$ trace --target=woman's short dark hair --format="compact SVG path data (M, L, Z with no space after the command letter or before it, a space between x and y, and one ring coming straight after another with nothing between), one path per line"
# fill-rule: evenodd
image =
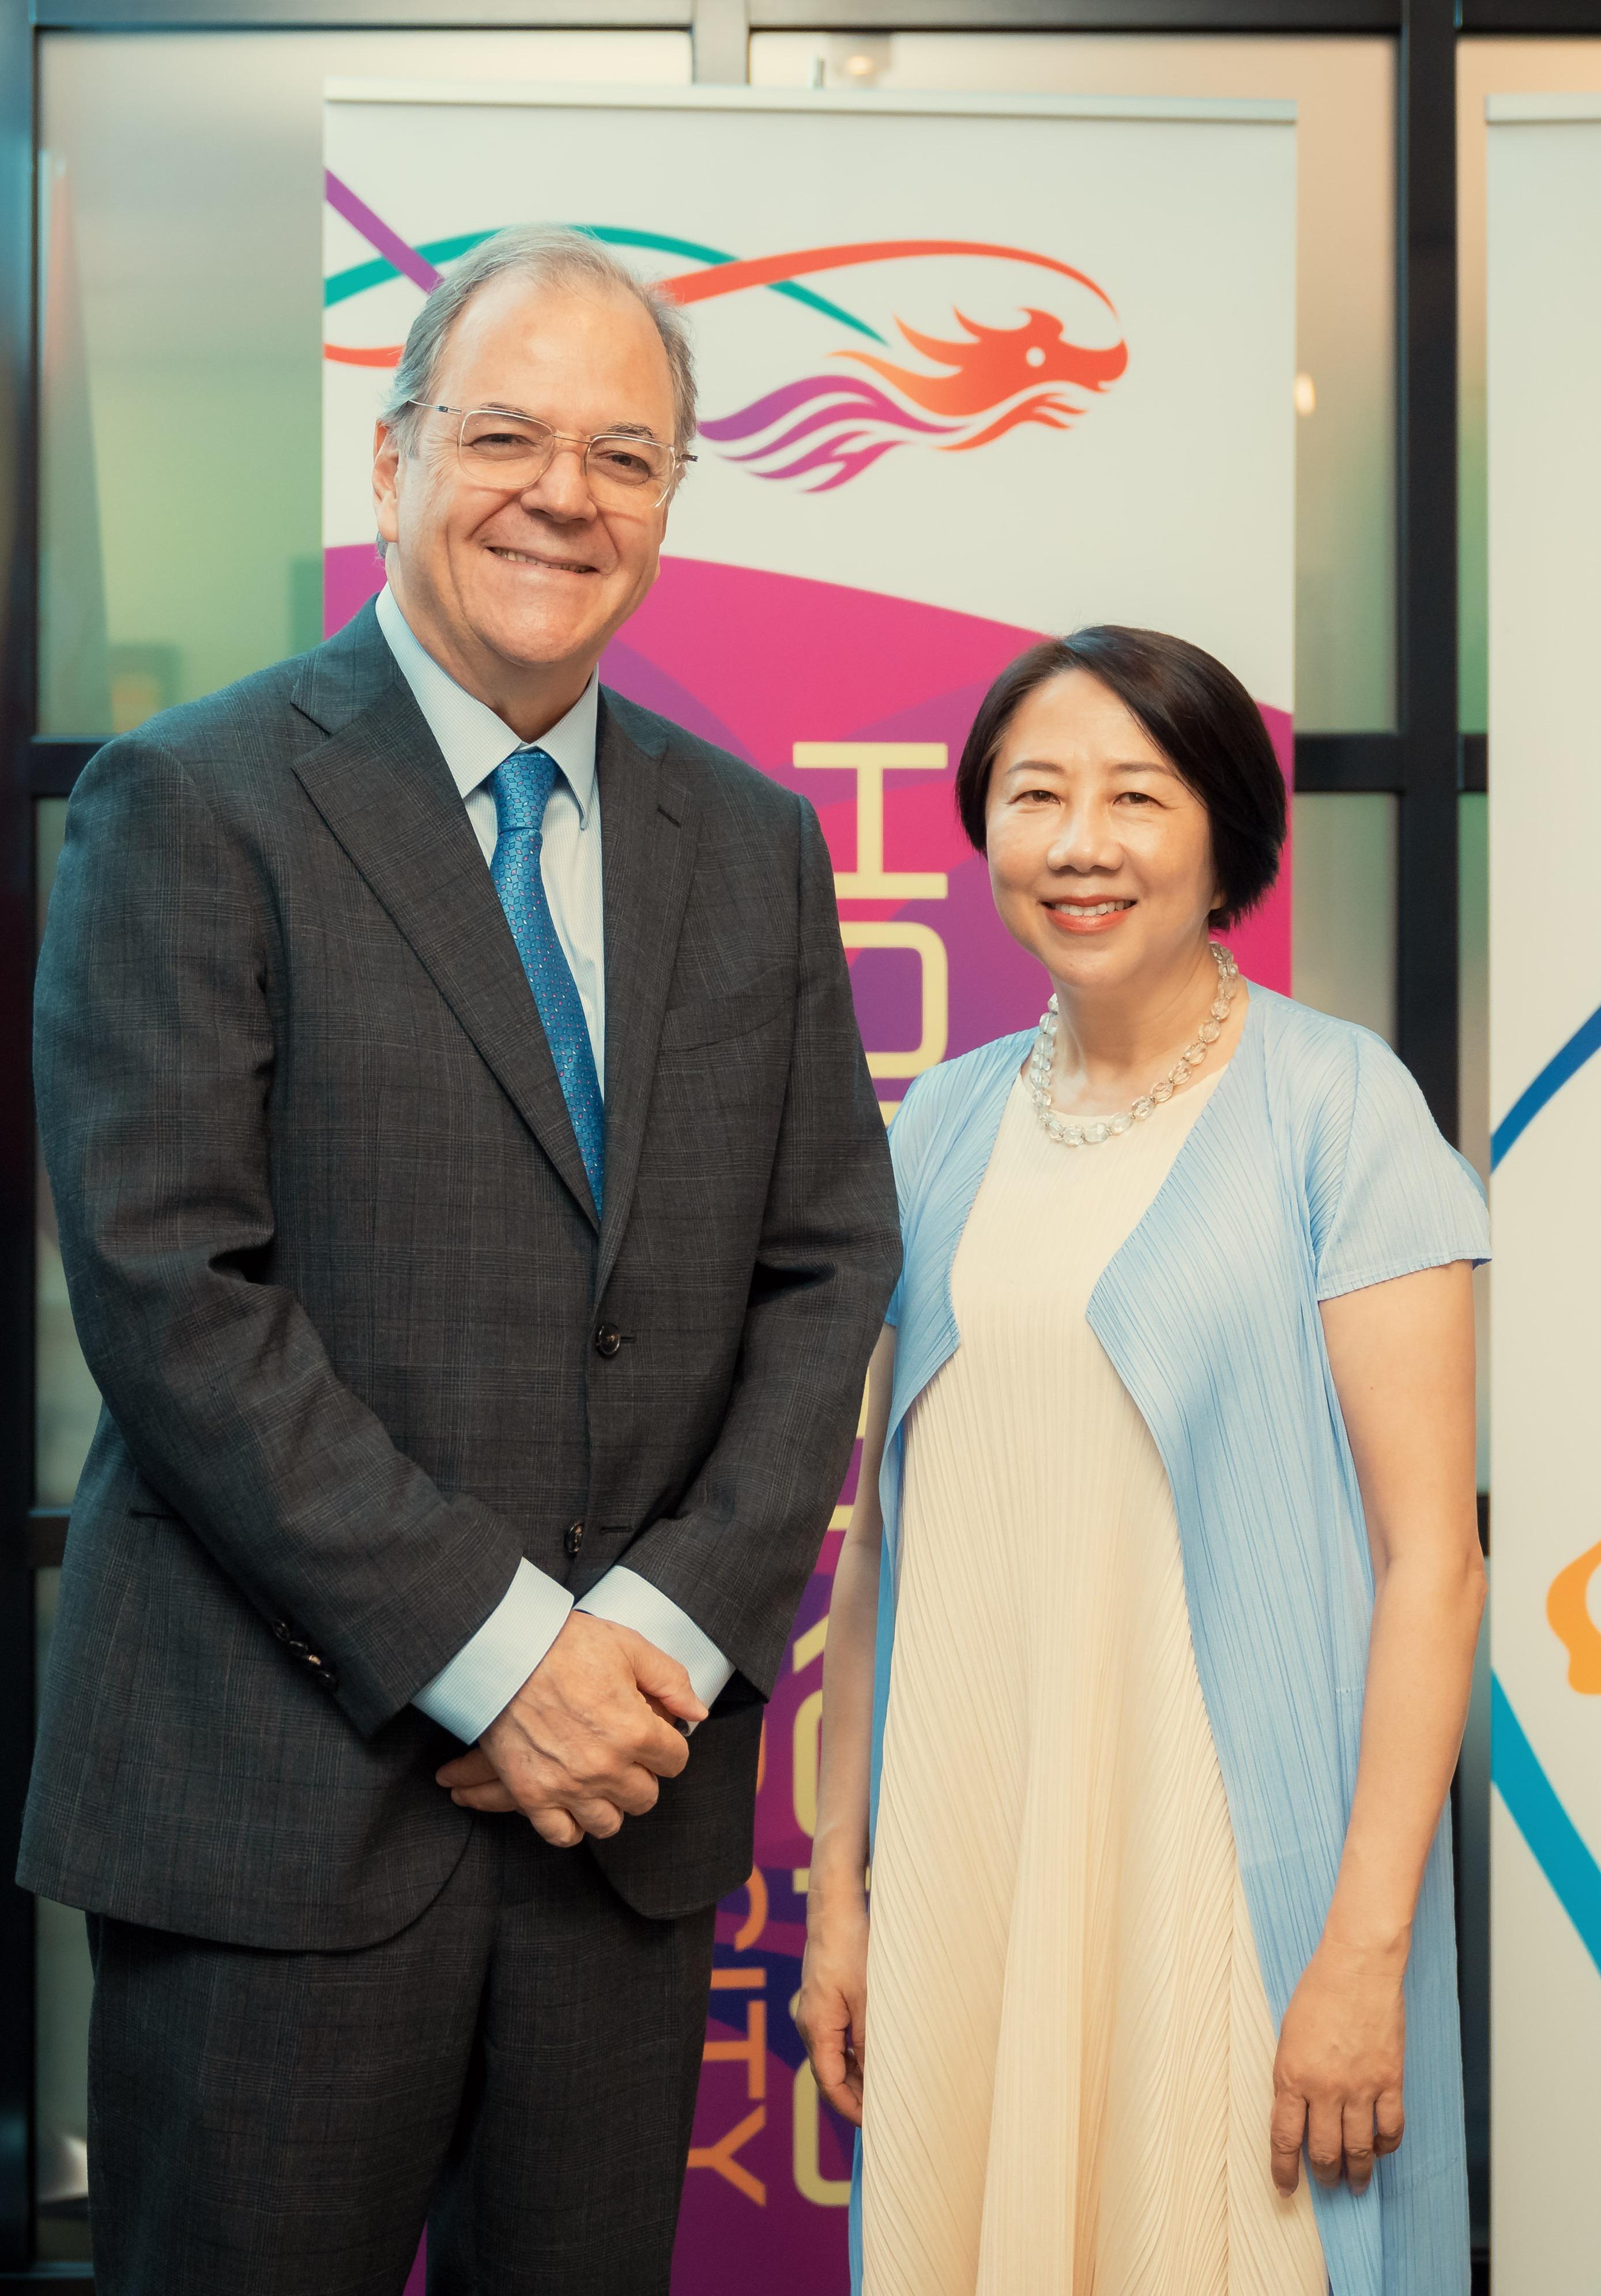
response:
M1243 685L1224 665L1195 645L1166 634L1107 624L1042 642L1020 655L997 678L981 703L964 747L956 778L956 801L964 829L975 849L985 850L987 800L991 770L1009 725L1022 702L1047 680L1073 670L1088 671L1117 695L1207 811L1221 900L1216 921L1226 929L1254 907L1275 882L1286 832L1286 799L1283 777L1261 714Z

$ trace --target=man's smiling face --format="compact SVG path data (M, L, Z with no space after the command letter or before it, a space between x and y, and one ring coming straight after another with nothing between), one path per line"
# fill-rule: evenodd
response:
M452 676L505 716L509 699L543 692L558 716L577 698L611 635L639 607L655 578L667 512L649 487L624 507L594 499L577 448L562 445L540 480L515 495L472 482L456 451L459 416L420 413L412 453L400 454L381 424L374 478L379 528L387 543L390 585L414 631ZM520 411L579 438L626 428L671 443L675 405L668 358L649 314L631 297L503 275L469 302L448 337L430 395L457 408Z

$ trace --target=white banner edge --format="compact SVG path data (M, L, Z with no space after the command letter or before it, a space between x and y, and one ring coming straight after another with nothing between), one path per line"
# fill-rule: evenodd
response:
M324 102L383 104L459 104L512 108L527 107L855 112L924 116L983 116L1295 126L1298 106L1293 99L1215 99L983 94L932 91L845 91L752 87L729 85L640 86L545 82L329 78L324 83Z
M1562 92L1546 94L1536 93L1488 95L1484 100L1486 122L1491 125L1532 125L1590 124L1601 119L1601 93Z

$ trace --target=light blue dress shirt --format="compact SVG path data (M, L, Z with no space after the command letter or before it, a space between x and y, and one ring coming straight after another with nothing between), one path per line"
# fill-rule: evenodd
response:
M540 872L556 931L577 986L603 1091L605 1012L602 840L596 769L598 678L593 675L577 703L538 743L560 768L544 819ZM574 1604L571 1595L555 1579L524 1559L501 1602L454 1659L413 1700L421 1710L467 1743L480 1736L546 1656ZM376 600L377 620L461 794L488 866L498 835L490 777L509 754L524 745L516 732L447 675L417 639L387 586ZM734 1667L681 1608L640 1575L617 1564L581 1599L577 1607L637 1632L685 1666L696 1695L709 1707L732 1676Z

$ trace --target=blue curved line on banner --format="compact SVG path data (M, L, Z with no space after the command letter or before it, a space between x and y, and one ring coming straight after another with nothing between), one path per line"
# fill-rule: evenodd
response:
M328 308L400 275L394 266L386 257L370 258L328 277L324 282L324 308ZM436 266L464 254L493 234L492 231L474 231L417 245L415 251Z
M713 265L737 259L725 251L666 234L602 226L581 225L571 227L606 243L636 247ZM399 275L394 265L382 256L349 266L324 281L324 308L330 308ZM880 332L833 302L793 282L773 283L771 291L800 303L879 343L886 341ZM478 230L420 244L415 251L435 266L454 260L496 234L494 230Z
M1601 1868L1573 1824L1540 1764L1497 1676L1491 1676L1491 1779L1546 1878L1573 1925L1597 1970L1601 1972Z
M1597 1008L1538 1074L1491 1133L1490 1162L1493 1170L1542 1109L1601 1047L1601 1008Z

